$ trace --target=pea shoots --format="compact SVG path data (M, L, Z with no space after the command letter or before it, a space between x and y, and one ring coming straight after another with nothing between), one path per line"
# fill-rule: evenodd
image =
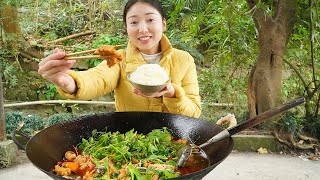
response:
M164 127L161 129L156 129L145 135L138 133L133 129L123 134L119 132L103 132L93 131L91 137L87 139L82 139L82 142L77 146L84 156L90 156L97 169L93 179L120 179L143 180L166 179L178 177L180 175L177 169L176 156L179 149L184 145L179 141L175 141L168 129Z

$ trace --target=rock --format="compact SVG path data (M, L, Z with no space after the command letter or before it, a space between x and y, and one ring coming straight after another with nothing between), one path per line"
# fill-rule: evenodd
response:
M15 163L18 150L17 146L15 144L12 140L7 140L5 141L1 141L0 144L0 168L4 168L9 167L13 164Z

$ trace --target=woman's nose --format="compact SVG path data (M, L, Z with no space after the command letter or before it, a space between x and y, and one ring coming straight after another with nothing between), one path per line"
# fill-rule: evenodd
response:
M146 23L144 22L143 22L139 24L139 31L140 33L144 33L148 32L148 27Z

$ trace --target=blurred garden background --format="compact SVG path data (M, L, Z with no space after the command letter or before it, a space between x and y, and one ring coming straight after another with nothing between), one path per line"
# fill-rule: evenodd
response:
M235 115L239 123L247 119L292 99L302 96L306 97L306 103L253 129L262 132L273 132L276 136L291 148L312 149L317 147L315 138L320 138L320 81L320 12L320 1L314 0L235 0L231 1L213 0L161 0L166 12L167 28L166 34L175 48L187 51L194 57L197 66L203 112L200 118L213 122L230 113ZM51 53L54 48L58 47L68 52L74 52L97 48L104 44L112 45L123 44L127 42L127 36L121 15L126 0L0 0L0 45L0 65L4 91L3 100L5 104L51 100L61 100L53 84L48 83L37 73L38 63L41 59ZM114 111L113 106L60 103L53 106L30 106L4 107L8 133L18 126L18 121L24 121L24 131L31 133L56 123L70 119L76 116L90 113ZM102 60L96 59L78 62L73 69L84 70L95 66ZM113 102L113 97L111 93L91 101Z

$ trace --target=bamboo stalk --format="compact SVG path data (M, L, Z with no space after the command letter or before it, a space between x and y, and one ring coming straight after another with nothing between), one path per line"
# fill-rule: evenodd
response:
M82 36L88 35L96 33L97 32L91 31L85 31L87 32L83 32L76 34L75 34L62 38L52 41L46 43L48 44L53 44L63 42L70 39L75 38Z

